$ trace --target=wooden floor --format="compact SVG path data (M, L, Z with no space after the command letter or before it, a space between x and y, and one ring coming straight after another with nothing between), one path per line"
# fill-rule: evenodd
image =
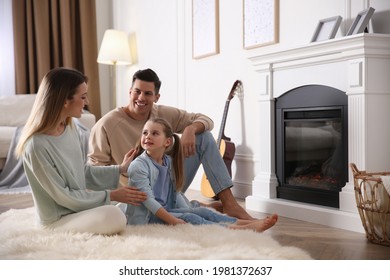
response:
M278 223L272 228L265 233L270 235L282 245L298 247L310 253L313 259L322 260L386 260L390 259L390 247L375 244L368 242L364 234L329 227L288 218L280 217ZM4 212L12 208L25 208L33 206L33 202L30 194L8 195L0 195L0 213ZM213 201L203 197L198 191L189 190L186 194L191 199L196 199L204 202ZM267 213L249 212L253 217L261 218L266 217ZM243 207L245 202L239 201Z

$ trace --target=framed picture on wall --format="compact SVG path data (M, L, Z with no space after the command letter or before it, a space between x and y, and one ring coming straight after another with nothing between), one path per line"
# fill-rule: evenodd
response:
M364 31L368 24L375 10L374 8L370 7L358 13L357 17L356 18L352 24L346 35L351 35L360 33L364 32Z
M279 39L279 23L278 25L279 17L279 0L243 0L243 45L245 49L249 49L258 47L277 43Z
M193 58L197 59L220 53L219 52L219 0L192 0L192 30Z
M340 16L336 16L334 17L328 18L320 20L317 26L313 36L311 42L316 42L335 38L335 36L337 32L342 21L342 17Z

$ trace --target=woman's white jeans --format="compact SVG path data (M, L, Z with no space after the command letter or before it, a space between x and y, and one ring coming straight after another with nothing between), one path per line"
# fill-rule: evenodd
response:
M125 229L127 221L126 217L120 208L114 205L106 205L98 207L71 214L64 216L59 220L45 227L57 231L65 231L84 232L96 234L110 235L114 234L119 233Z

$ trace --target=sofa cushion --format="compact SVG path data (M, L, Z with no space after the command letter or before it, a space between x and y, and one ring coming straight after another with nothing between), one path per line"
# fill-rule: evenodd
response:
M9 148L13 138L15 131L16 131L16 127L9 127L3 126L5 127L0 127L0 158L6 158L8 153Z
M79 119L80 123L85 126L89 129L93 129L92 128L96 122L96 118L94 114L90 113L89 111L83 110L83 113Z
M26 122L29 115L36 96L36 94L17 94L19 95L5 96L0 96L0 112L1 116L0 121L0 126L23 126Z

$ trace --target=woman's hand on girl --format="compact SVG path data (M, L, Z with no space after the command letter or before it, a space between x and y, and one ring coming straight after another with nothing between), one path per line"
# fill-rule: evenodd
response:
M144 201L147 199L147 194L144 192L138 190L137 188L129 186L122 186L110 192L110 197L111 201L115 201L130 204L137 206L138 206Z

